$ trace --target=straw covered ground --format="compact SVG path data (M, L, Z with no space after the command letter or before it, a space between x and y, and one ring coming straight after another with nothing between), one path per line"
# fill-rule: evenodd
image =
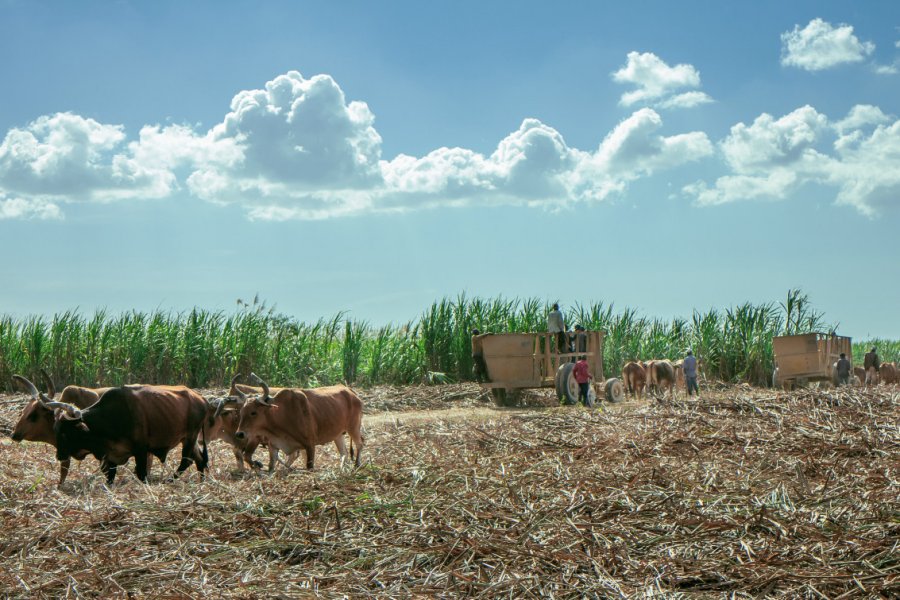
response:
M194 470L183 481L161 483L164 473L155 462L149 486L138 483L128 469L110 491L105 487L93 457L74 467L64 490L56 491L57 467L49 445L14 443L7 437L24 402L18 397L0 397L0 561L0 597L216 597L239 598L320 596L444 597L729 597L887 598L900 596L900 392L895 388L797 391L788 393L737 387L706 393L700 401L658 400L595 411L547 406L547 396L534 395L531 408L508 410L493 409L475 385L360 390L367 407L365 465L357 470L340 464L333 447L322 450L315 472L296 469L274 475L237 473L230 450L214 442L212 476L203 482Z

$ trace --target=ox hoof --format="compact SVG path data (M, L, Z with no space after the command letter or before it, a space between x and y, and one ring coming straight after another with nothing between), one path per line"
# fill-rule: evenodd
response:
M263 468L263 464L259 461L254 459L251 463L251 467L256 469L260 469Z

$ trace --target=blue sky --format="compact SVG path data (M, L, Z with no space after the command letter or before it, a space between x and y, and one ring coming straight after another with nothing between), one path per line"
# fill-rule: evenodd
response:
M341 311L376 324L412 320L434 300L447 295L539 297L569 305L603 300L659 317L688 316L692 310L782 299L790 287L801 287L845 335L900 338L897 302L900 297L900 5L895 2L614 3L463 2L0 2L0 230L4 259L0 265L0 312L21 315L67 309L234 309L236 299L258 295L284 312L309 321Z

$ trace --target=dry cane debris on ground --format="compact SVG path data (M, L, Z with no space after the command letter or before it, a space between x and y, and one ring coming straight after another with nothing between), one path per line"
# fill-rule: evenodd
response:
M0 470L0 595L8 597L217 597L240 598L320 596L451 597L883 598L900 597L900 439L897 388L780 392L739 388L710 392L700 400L652 400L629 409L547 408L510 411L489 409L476 388L465 386L362 391L370 413L391 409L433 409L469 403L479 410L449 418L369 417L363 468L341 466L333 449L322 449L316 471L294 470L274 476L236 473L231 452L217 441L213 446L213 478L202 482L194 471L183 482L159 482L175 465L153 466L151 486L138 483L129 471L108 491L92 457L75 467L63 492L56 491L57 466L50 446L4 440ZM22 402L0 404L0 428L11 428Z

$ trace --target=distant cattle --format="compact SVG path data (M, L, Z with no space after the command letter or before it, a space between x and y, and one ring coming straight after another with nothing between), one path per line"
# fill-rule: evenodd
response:
M652 360L646 362L647 380L647 387L648 391L656 390L663 394L667 391L674 396L674 387L676 378L674 364L668 360Z
M198 394L185 386L158 386L132 385L109 389L103 394L97 403L83 410L65 404L54 427L57 439L57 458L61 461L73 458L80 460L91 454L102 460L108 484L114 482L117 466L124 464L134 455L136 465L135 473L140 481L146 481L148 469L148 454L152 454L164 462L168 452L178 444L182 444L182 456L175 478L193 462L201 473L205 472L208 463L207 436L204 436L202 453L197 446L197 441L205 424L210 405Z
M858 380L860 385L865 385L866 381L866 372L864 368L858 366L853 368L853 372L855 376Z
M361 434L362 402L354 392L345 386L333 386L304 390L283 389L272 396L265 382L252 373L251 378L263 388L263 395L241 406L239 430L235 434L238 440L245 441L255 437L267 440L270 447L291 454L303 448L306 454L306 465L309 470L314 467L316 446L334 442L342 456L347 453L343 435L348 432L351 441L350 454L352 459L355 444L355 464L359 466L364 440Z
M640 400L646 384L646 370L640 362L634 361L630 361L623 366L622 375L623 383L625 383L626 393L630 394L631 396Z
M881 382L885 384L895 384L900 383L900 376L898 376L898 371L896 365L892 362L881 363L879 374Z
M60 406L71 405L83 409L97 403L101 394L110 388L98 388L94 389L68 385L60 395L59 401L53 401L55 394L55 388L50 377L45 372L41 371L47 390L47 394L38 391L34 383L19 375L12 375L13 380L32 397L32 401L26 405L15 427L11 437L15 442L28 441L43 442L56 447L57 439L54 430L56 414ZM67 459L60 462L60 475L58 486L62 486L68 475L71 461Z

